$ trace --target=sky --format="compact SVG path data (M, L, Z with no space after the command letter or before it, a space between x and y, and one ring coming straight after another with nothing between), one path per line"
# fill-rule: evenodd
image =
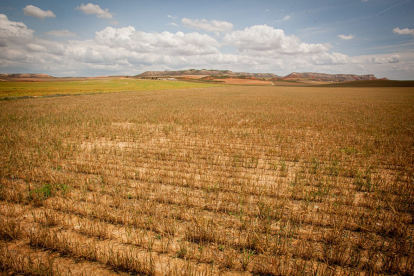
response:
M398 80L414 79L414 0L207 0L117 0L92 0L93 2L70 0L0 0L0 73L43 73L58 77L120 75L135 75L151 70L214 69L242 72L266 72L284 76L292 72L313 72L339 74L373 74L379 78L385 77Z

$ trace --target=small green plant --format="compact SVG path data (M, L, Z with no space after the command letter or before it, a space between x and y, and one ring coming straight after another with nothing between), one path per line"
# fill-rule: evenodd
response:
M314 159L313 157L310 163L310 173L315 174L317 173L320 166L320 163L318 159L314 157Z
M254 251L252 250L248 250L244 249L239 260L244 271L245 270L246 270L248 265L251 263L253 255L254 255Z
M342 148L341 151L342 152L346 153L348 155L354 154L358 151L353 147L345 147L347 148Z
M285 161L282 160L280 163L280 167L281 165L280 170L283 174L284 173L286 172L286 165Z
M44 184L42 187L35 189L29 192L29 196L32 200L33 199L45 200L51 197L54 193L51 184Z
M354 185L356 186L357 191L361 191L370 192L374 187L372 180L372 167L370 166L368 166L365 171L358 171L354 181Z
M70 187L68 185L64 184L60 184L59 187L60 190L63 196L65 196L68 191Z
M265 202L261 201L258 203L259 213L260 214L258 214L261 219L267 219L269 218L272 211L272 209L270 205Z
M68 191L70 187L68 185L64 184L53 185L48 183L47 183L42 186L31 191L29 186L29 200L36 202L39 204L43 201L49 198L54 196L60 191L61 195L65 196Z
M176 253L176 257L179 258L184 259L187 254L187 248L185 244L184 243L183 241L181 244L180 242L180 248Z

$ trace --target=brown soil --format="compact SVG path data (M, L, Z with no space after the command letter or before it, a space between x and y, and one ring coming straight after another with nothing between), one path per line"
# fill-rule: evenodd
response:
M219 81L228 84L242 84L247 85L245 84L252 85L271 85L271 82L269 81L256 80L248 79L237 79L229 78L227 79L215 79L215 81Z

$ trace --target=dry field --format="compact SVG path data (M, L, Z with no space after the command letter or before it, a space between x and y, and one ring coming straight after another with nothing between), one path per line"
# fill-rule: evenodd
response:
M249 85L269 85L273 84L269 81L266 81L254 79L250 79L232 78L225 78L221 79L214 79L215 81L227 84Z
M414 185L413 181L414 145L414 88L380 88L252 87L232 86L158 91L146 91L7 101L0 102L0 270L27 275L347 275L414 275Z
M217 86L217 84L200 83L177 81L168 81L148 80L132 78L118 77L97 77L93 78L50 78L42 82L37 78L31 78L31 82L17 81L10 81L0 82L0 100L6 100L22 98L35 97L65 96L70 95L107 93L136 91L146 91L179 89L198 88L210 87Z

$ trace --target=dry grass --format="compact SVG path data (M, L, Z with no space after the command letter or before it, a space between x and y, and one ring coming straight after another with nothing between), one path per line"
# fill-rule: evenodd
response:
M215 84L200 83L177 81L169 81L147 80L131 78L102 77L104 78L76 78L78 79L52 78L44 79L41 81L36 81L37 79L33 77L34 82L8 81L0 82L0 100L7 100L28 97L43 97L75 95L86 94L109 93L131 91L143 91L164 90L177 89L200 88L219 86Z
M29 275L137 275L410 275L414 274L413 218L414 214L413 158L414 152L414 92L412 88L366 88L232 87L91 95L65 98L50 98L0 102L0 270Z

